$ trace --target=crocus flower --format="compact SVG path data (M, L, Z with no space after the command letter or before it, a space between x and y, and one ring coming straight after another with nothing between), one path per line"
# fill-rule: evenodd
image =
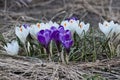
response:
M85 34L88 30L90 25L89 23L85 24L84 22L81 22L78 27L74 28L76 29L76 33L81 37L84 35L83 32L84 30L85 32Z
M117 35L116 40L120 40L120 25L116 23L115 25L116 25L114 32L115 30L115 35L116 37Z
M41 29L46 30L44 29L49 29L53 26L57 28L60 27L58 26L60 25L55 22L49 21L49 22L41 24Z
M43 30L42 30L38 32L37 37L38 41L46 48L47 48L52 38L51 37L51 31L47 29Z
M66 55L65 59L67 64L69 61L69 57L70 47L72 46L73 42L71 34L72 33L68 30L63 30L62 26L60 29L61 30L59 34L59 37L62 44L66 50L67 54L64 55ZM63 52L62 54L61 52L61 57L63 63L64 61Z
M60 49L60 45L59 32L60 34L59 28L57 28L53 26L52 28L51 26L51 30L52 34L51 33L52 40L56 43L57 51L58 49L58 54L59 56Z
M60 33L64 33L65 31L64 27L60 25L58 29L58 30Z
M63 26L65 30L71 30L70 26L69 25L69 21L67 20L65 20L61 22L61 26Z
M38 40L41 44L46 50L46 51L49 56L49 61L51 61L51 54L48 46L49 46L50 43L52 38L51 37L51 31L47 29L43 30L42 30L38 32L37 37Z
M76 18L75 17L71 17L70 19L69 17L69 21L68 19L71 30L72 36L74 34L76 26L77 28L79 24L79 20Z
M76 23L78 25L79 24L79 20L76 17L71 17L66 19L66 20L68 20L71 25L70 26L73 26L74 29ZM74 26L73 25L74 25ZM72 27L71 28L72 28Z
M75 28L78 27L79 21L80 20L78 20L74 17L70 18L68 18L64 21L61 22L61 24L65 29L66 30L70 30L72 34L73 35L75 31Z
M120 25L116 23L115 26L116 24L115 31L116 35L119 34L120 34Z
M51 35L52 39L57 43L55 44L58 44L60 40L59 39L59 31L56 27L52 26L51 29L52 34Z
M37 39L37 33L41 30L42 30L44 25L46 24L43 23L35 23L37 24L32 24L30 27L30 34L33 38Z
M65 48L67 52L68 54L70 50L71 45L72 47L73 42L72 38L71 33L69 30L65 30L64 32L59 34L59 37L62 44Z
M55 22L49 21L49 23L48 23L51 29L52 25L53 26L57 28L59 27L59 24Z
M13 55L17 55L19 50L19 46L17 41L14 40L10 43L6 43L8 44L4 46L4 48L7 52L8 54Z
M116 24L112 21L109 22L105 21L104 20L103 24L99 23L99 27L101 31L105 34L106 37L112 37L115 29Z
M24 25L20 26L22 27L16 27L15 29L15 33L22 43L25 44L26 39L29 33L29 27Z

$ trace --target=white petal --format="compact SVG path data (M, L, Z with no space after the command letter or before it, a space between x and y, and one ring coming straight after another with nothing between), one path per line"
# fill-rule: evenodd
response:
M23 26L20 27L20 28L18 27L15 28L15 33L22 43L25 44L26 39L29 33L29 29L28 29ZM21 27L22 31L20 31L20 30Z
M4 46L4 48L7 52L8 54L13 55L17 55L19 50L19 46L17 42L18 41L12 41L11 43L7 43L7 46Z

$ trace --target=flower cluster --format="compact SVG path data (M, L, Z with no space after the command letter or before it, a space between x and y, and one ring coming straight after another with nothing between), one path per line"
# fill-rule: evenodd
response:
M49 48L48 48L51 41L51 40L55 41L58 51L60 51L59 48L60 43L63 45L69 55L70 47L72 46L73 42L71 34L72 33L68 30L64 30L64 27L60 26L61 27L57 28L53 26L49 29L41 30L40 30L37 35L37 38L40 43L45 47L47 52L49 55L49 61L51 56L50 53Z
M84 35L83 32L83 31L87 32L89 28L90 24L89 23L85 24L84 22L78 22L80 21L76 18L72 17L73 18L69 18L61 22L61 25L64 26L65 30L70 30L73 35L75 32L81 37Z
M64 53L66 55L67 58L66 58L66 62L68 62L69 59L69 54L71 50L71 48L73 46L73 43L77 43L76 40L74 39L74 34L77 34L78 36L81 37L81 39L84 37L84 34L86 34L87 33L90 27L90 24L89 23L80 22L77 18L73 17L72 18L68 18L64 20L62 22L60 22L60 24L56 23L56 22L52 22L52 21L50 21L46 23L41 22L41 23L32 24L32 25L24 24L19 27L19 26L15 28L15 33L18 39L20 40L21 43L22 43L22 45L24 45L24 49L25 49L26 53L30 54L31 52L30 50L33 50L32 53L36 53L37 51L44 51L45 52L44 50L42 50L43 47L45 49L50 61L51 60L52 54L51 52L52 50L50 51L51 48L50 44L52 44L52 46L54 45L53 42L55 43L55 45L56 46L55 49L57 49L57 51L59 55L62 55L58 57L61 57L61 59L65 59L65 58L63 58L63 51L65 49L65 51L66 53ZM117 35L120 33L120 25L116 23L113 22L113 21L107 22L107 21L104 21L103 24L102 23L99 23L99 28L105 35L107 38L110 37L114 35L114 32ZM8 54L15 55L18 54L18 51L19 51L19 45L20 43L18 44L18 42L17 41L13 41L11 43L7 43L7 45L4 46L4 49L7 51ZM39 42L42 47L41 49L39 45ZM31 40L28 40L28 37L31 37L29 39L31 39ZM85 52L85 50L80 50L82 51ZM35 49L35 48L40 48L40 49ZM25 43L29 43L29 45ZM80 44L77 44L77 45L80 45ZM74 46L76 46L75 44ZM85 47L83 47L85 49ZM61 60L64 61L64 60Z

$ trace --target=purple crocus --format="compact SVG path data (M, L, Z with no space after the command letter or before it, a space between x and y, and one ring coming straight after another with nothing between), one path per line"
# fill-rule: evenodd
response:
M59 38L60 28L61 27L57 28L53 26L51 28L52 35L51 33L52 40L56 43L56 46L59 53L60 51L60 44L61 42ZM58 55L59 55L59 54L58 53Z
M69 30L65 30L61 32L60 31L59 37L62 44L65 48L68 54L70 51L70 47L72 46L73 42L71 32Z
M60 33L64 33L65 31L64 27L60 25L58 29L58 30Z
M69 57L70 47L72 46L73 42L71 32L69 30L65 30L63 29L65 28L61 27L60 26L59 31L60 29L59 38L63 46L65 47L67 54L64 55L66 55L65 59L67 64L69 61ZM61 55L62 62L64 62L64 60L62 59L64 59ZM62 55L63 55L63 54L62 53Z
M50 42L52 38L51 37L51 31L47 29L46 30L42 30L38 32L37 37L38 41L46 48L48 48Z
M42 30L38 32L37 37L38 40L41 44L42 45L44 46L49 57L49 61L51 61L51 54L49 49L49 45L51 41L52 37L51 39L51 31L47 29L43 30Z
M51 35L52 39L56 42L57 45L60 41L59 38L59 32L57 28L53 26L52 25L51 30L52 34Z

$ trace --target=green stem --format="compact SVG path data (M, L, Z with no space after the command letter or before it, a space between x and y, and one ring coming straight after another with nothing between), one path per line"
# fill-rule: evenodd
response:
M28 56L29 56L28 49L27 51L26 44L24 44L24 48L26 49L24 49L27 55Z
M60 46L59 42L57 43L56 41L57 53L58 51L57 55L59 59L59 61L61 61L60 54Z
M46 52L48 55L49 62L50 61L52 61L51 56L51 55L50 51L48 47L46 47Z
M66 64L69 64L69 55L67 53L65 57L66 57Z
M66 64L65 63L64 56L64 51L62 47L62 51L60 55L61 57L62 63Z
M93 44L94 48L93 55L93 62L97 61L96 60L96 54L97 56L96 51L96 42L94 36L93 38Z
M87 61L86 56L87 58L86 49L86 39L85 30L84 32L84 49L83 50L84 60Z
M53 51L52 53L53 44L52 46L53 41L51 41L50 46L50 55L53 56Z

